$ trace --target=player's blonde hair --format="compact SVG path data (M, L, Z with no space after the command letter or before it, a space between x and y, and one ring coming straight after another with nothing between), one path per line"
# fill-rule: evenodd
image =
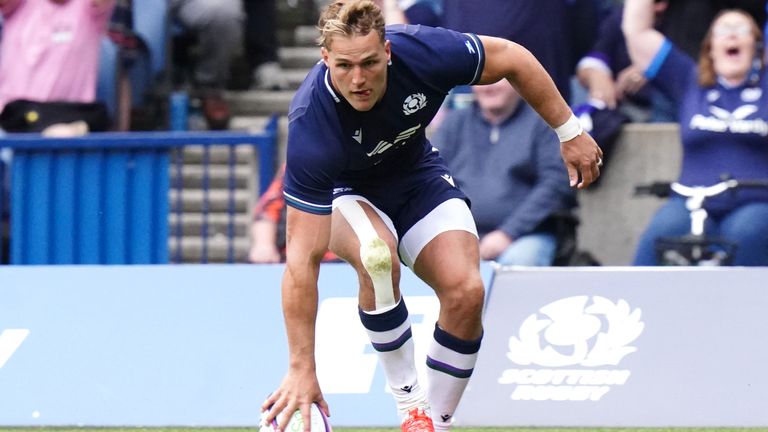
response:
M320 35L317 41L319 45L329 50L334 35L349 37L357 35L365 36L373 31L377 33L383 44L385 40L385 20L381 10L372 0L349 0L347 1L333 1L322 11L318 24Z

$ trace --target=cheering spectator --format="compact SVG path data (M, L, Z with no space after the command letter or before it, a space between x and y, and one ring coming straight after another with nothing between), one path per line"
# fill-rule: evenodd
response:
M690 186L707 186L720 182L720 176L727 173L736 179L765 178L768 171L768 141L766 137L768 110L768 84L764 64L763 35L755 20L743 10L724 10L716 17L705 36L697 64L653 27L653 0L627 0L624 11L623 28L633 63L644 72L645 76L670 97L678 107L683 148L683 159L679 183ZM726 194L707 200L705 209L709 212L707 234L716 234L737 244L734 265L768 265L768 190L752 190ZM658 238L681 236L689 232L690 216L683 197L673 196L657 213L641 238L635 257L635 265L653 265L657 264L654 245Z

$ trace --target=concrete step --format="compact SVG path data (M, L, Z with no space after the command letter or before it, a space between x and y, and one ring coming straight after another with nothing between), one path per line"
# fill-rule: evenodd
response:
M281 47L278 53L278 57L283 68L290 69L303 69L308 70L316 64L321 58L320 48L316 46L315 47L299 46L294 46L290 47Z
M212 146L207 146L208 158L208 163L212 165L219 164L229 164L230 158L234 157L236 164L251 164L255 159L257 149L250 145L240 145L234 146L234 156L231 152L232 146L224 145L216 145ZM193 146L186 146L183 151L183 160L184 165L203 164L206 151L206 146L191 145ZM171 168L173 171L175 164L175 158L171 157Z
M290 46L296 44L295 35L295 28L299 26L313 26L317 23L319 14L318 5L326 1L321 2L316 0L281 0L277 2L277 32L281 46Z
M206 202L206 194L201 190L182 190L181 195L181 203L177 202L179 195L178 190L172 189L169 193L170 206L170 211L174 212L181 207L181 212L202 212L205 205L209 213L228 212L231 204L235 213L247 214L250 210L256 198L246 190L235 190L232 202L230 204L230 194L228 190L224 189L211 189L208 193Z
M230 220L232 222L233 236L239 238L247 238L249 234L251 219L251 214L236 213L231 219L227 213L210 213L205 219L201 213L182 213L180 218L177 213L171 213L169 217L169 232L171 237L177 235L177 229L181 229L181 235L185 237L192 236L201 236L204 219L207 223L207 230L209 238L221 235L228 236ZM181 220L181 225L178 224L179 219Z
M256 174L250 165L235 165L232 171L228 165L210 165L206 168L202 165L185 165L182 170L182 186L185 188L203 188L204 184L207 180L208 188L225 189L232 187L239 189L248 189L255 181ZM170 169L171 185L176 186L176 169Z
M300 25L295 28L294 33L294 46L317 47L317 39L319 35L319 32L316 26L312 25Z
M302 83L309 72L310 68L299 68L289 69L285 68L287 69L283 69L283 74L287 80L291 88L291 89L297 90Z
M275 114L287 115L291 101L295 92L294 90L280 91L268 91L250 90L248 91L234 91L226 92L225 97L229 104L233 115L246 115L265 116Z
M248 238L234 238L231 243L224 235L218 235L213 237L208 238L207 245L206 262L215 263L220 263L227 262L228 254L231 246L235 262L247 262L247 257L250 244ZM192 263L202 262L204 244L202 238L198 237L185 237L181 239L181 262ZM177 243L176 239L170 238L168 244L169 252L169 256L172 261L176 259Z
M231 121L231 125L241 130L247 130L263 128L263 125L269 120L270 116L264 116L243 114L234 116ZM288 122L287 115L281 115L278 120L278 149L277 153L278 161L278 165L284 161L287 142Z

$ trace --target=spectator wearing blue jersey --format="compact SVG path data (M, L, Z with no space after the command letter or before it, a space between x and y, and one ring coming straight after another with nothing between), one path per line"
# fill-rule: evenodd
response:
M474 86L475 102L471 107L451 111L431 138L452 173L456 185L465 192L471 201L471 209L478 229L480 258L507 265L548 266L553 264L558 245L558 222L575 207L575 193L568 187L567 174L557 151L559 144L556 136L542 119L520 97L513 87L504 79L496 83L483 86Z
M396 25L385 27L382 11L370 0L351 0L328 4L319 21L321 61L310 71L294 97L290 109L284 196L287 206L287 261L282 287L284 313L289 350L289 368L282 382L262 405L266 423L276 419L281 426L298 408L306 419L312 402L329 412L316 375L314 322L317 314L317 280L321 260L327 248L356 269L359 286L359 316L383 368L405 432L447 431L475 364L483 332L481 318L485 291L480 273L477 230L463 192L455 186L450 172L423 133L450 89L457 85L489 84L506 78L558 135L571 186L585 188L598 177L602 151L581 126L541 64L523 46L501 39L424 26ZM427 354L427 389L418 384L409 314L399 288L401 262L435 290L441 308Z
M705 36L697 64L653 27L652 0L626 0L623 27L633 63L644 71L645 76L669 96L677 105L683 148L683 157L679 183L690 186L707 186L719 182L722 174L728 174L736 179L764 179L768 174L768 86L764 64L763 35L755 20L743 10L724 10L716 17ZM706 233L720 236L737 244L734 265L768 266L768 190L737 191L708 199L705 205L709 215ZM685 235L689 230L690 222L684 198L674 195L656 214L641 237L634 261L636 265L656 265L654 245L657 238Z

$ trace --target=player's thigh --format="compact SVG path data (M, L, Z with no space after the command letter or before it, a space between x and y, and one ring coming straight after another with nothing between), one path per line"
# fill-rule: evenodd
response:
M388 248L394 262L399 262L397 258L397 239L393 223L390 218L362 196L354 195L346 195L335 198L333 202L332 228L329 249L342 259L356 267L361 266L361 246L368 248L376 246L377 239L383 241Z
M476 227L469 208L463 200L451 199L439 205L418 222L404 235L400 245L400 253L406 263L412 262L411 266L415 273L435 290L440 297L454 290L476 289L478 284L482 287L479 271L479 248Z
M416 260L414 270L417 275L435 290L440 303L440 311L437 324L444 330L459 339L470 340L478 338L482 333L481 318L485 295L482 279L479 270L479 253L478 241L474 234L465 230L451 230L442 232L432 239L423 249Z

